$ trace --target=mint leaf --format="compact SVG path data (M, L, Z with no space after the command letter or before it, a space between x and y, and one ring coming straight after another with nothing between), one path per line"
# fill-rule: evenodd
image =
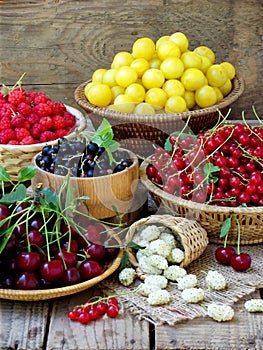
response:
M24 182L30 180L35 176L37 171L37 167L33 166L28 166L24 168L18 173L18 181L20 182Z

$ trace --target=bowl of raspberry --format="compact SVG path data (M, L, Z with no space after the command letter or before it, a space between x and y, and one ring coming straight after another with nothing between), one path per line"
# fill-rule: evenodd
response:
M31 164L33 156L41 150L46 145L50 145L56 143L59 138L66 137L69 139L73 138L77 133L85 129L86 125L86 120L82 113L73 107L68 106L61 102L52 100L43 92L27 91L23 88L17 87L6 92L3 88L0 92L0 160L2 165L10 176L12 180L16 180L18 172L27 166Z

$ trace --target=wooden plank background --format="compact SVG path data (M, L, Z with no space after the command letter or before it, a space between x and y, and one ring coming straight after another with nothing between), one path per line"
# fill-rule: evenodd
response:
M182 31L188 36L191 48L201 45L207 45L214 50L218 62L225 60L232 62L236 67L238 74L244 78L246 86L244 94L233 106L232 118L239 119L243 109L248 119L254 119L251 107L253 103L259 115L262 115L263 107L258 95L262 92L263 70L262 66L263 56L262 42L263 28L263 6L261 0L200 0L196 1L186 0L157 0L125 1L69 0L45 1L41 0L21 1L1 1L1 30L0 34L1 46L0 55L1 83L12 85L22 73L26 72L24 83L35 89L41 89L49 93L51 98L57 99L76 107L73 94L75 88L81 83L89 78L94 70L101 67L109 68L112 59L117 52L123 50L131 50L132 44L139 37L148 36L155 40L164 35L171 34L176 31Z

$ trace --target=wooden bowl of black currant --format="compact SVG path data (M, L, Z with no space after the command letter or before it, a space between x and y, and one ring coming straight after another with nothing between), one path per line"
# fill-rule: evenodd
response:
M97 219L105 219L115 217L117 213L125 214L130 211L134 198L134 193L137 187L139 178L139 164L138 159L135 154L128 150L119 148L113 152L109 152L95 142L89 141L85 137L69 140L61 140L58 144L50 146L44 147L41 152L34 157L33 161L33 165L37 166L37 172L35 176L31 181L33 189L39 182L44 187L48 187L58 193L65 180L68 173L70 186L74 187L78 196L85 196L89 198L84 201L88 208L90 215Z

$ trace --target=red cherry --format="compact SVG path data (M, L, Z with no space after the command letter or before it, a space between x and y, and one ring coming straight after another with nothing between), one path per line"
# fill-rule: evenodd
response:
M40 253L36 252L28 252L24 251L26 252L19 252L16 258L17 266L19 270L24 271L33 271L38 270L42 261L42 256Z
M55 254L55 258L57 259L64 260L67 267L67 268L71 267L75 267L77 263L78 259L77 253L73 252L69 252L64 250L61 251L57 250Z
M103 270L102 266L99 262L92 260L86 259L88 260L85 260L80 264L79 269L81 276L83 280L88 280L92 278L102 274Z
M17 276L15 283L15 287L18 289L27 290L34 290L39 289L39 285L40 285L39 279L36 273L32 272L23 272Z
M94 260L99 261L103 259L105 255L105 248L104 246L100 244L92 243L91 245L86 248L86 250L90 257Z
M77 268L75 267L69 267L69 268L65 270L63 275L61 281L65 286L74 285L81 282L81 279L80 274Z
M218 247L215 252L215 255L216 259L220 264L225 265L230 265L230 261L232 256L237 253L233 247L227 246L229 247Z
M41 266L40 269L40 273L41 275L46 281L53 282L58 280L63 276L64 270L63 262L61 260L55 259L53 260L44 262Z
M235 270L241 272L248 270L250 268L252 259L251 258L249 254L245 253L239 253L241 254L236 254L231 257L231 262L230 260L231 265L234 269Z
M2 204L0 204L0 216L3 216L5 218L9 216L10 216L10 210L6 205Z

